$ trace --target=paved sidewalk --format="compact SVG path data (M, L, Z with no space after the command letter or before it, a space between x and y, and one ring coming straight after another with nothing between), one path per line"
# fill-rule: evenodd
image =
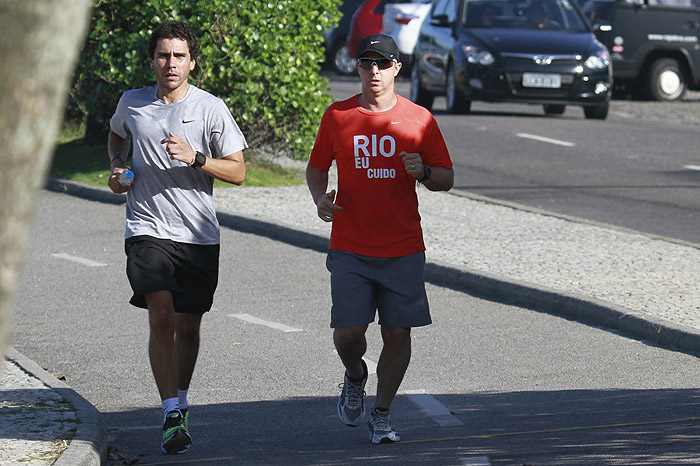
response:
M457 193L433 193L421 188L419 196L427 247L427 279L432 282L516 303L520 305L619 330L637 338L691 352L700 352L700 245L684 243L531 210ZM67 386L15 351L11 351L0 377L0 464L49 465L77 427L77 434L55 465L97 465L106 447L105 433L96 410ZM315 209L305 186L275 188L219 188L215 194L217 210L223 226L318 250L326 249L330 226L316 217ZM123 202L123 198L105 190L51 180L47 188L106 202Z
M65 384L11 347L0 369L0 466L16 465L33 466L85 466L98 465L107 445L105 429L100 419L98 411L86 400Z

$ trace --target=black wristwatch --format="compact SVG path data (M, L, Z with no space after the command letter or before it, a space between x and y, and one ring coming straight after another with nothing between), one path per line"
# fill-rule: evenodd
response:
M197 151L195 155L195 158L191 166L193 169L204 166L206 163L206 156L203 154Z
M431 175L432 171L430 167L426 165L423 165L423 178L417 180L418 182L423 183L428 180Z

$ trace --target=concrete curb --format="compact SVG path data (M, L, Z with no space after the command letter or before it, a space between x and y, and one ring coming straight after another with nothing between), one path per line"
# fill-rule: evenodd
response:
M426 280L431 283L481 295L590 324L618 330L630 336L670 348L691 352L700 353L700 334L694 329L673 323L602 300L486 273L482 271L428 261L425 272ZM217 215L222 226L284 242L288 244L321 252L327 251L328 238L317 233L305 231L239 215L218 212ZM108 203L125 203L124 195L117 195L108 190L62 180L49 179L46 189ZM539 213L508 202L509 207L543 215L555 215L550 213ZM499 201L479 196L479 199L500 205ZM677 244L683 242L671 241ZM698 245L685 244L694 247Z
M99 466L106 459L107 447L107 439L106 430L101 418L100 414L94 406L67 385L53 376L27 357L10 347L7 352L6 358L12 361L24 370L55 391L75 408L78 425L77 430L67 448L55 462L53 466Z

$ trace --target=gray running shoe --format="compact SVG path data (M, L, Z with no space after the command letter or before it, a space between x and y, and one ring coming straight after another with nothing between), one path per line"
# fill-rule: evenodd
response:
M368 424L370 432L370 439L373 444L391 443L400 441L400 438L396 431L391 427L389 413L382 415L378 414L376 410L373 410L369 417Z
M364 388L367 382L368 374L366 363L361 360L365 375L361 382L356 384L349 381L346 371L344 378L344 383L338 385L342 390L337 406L338 414L341 421L347 426L356 427L363 421L366 413L364 403L364 397L365 393Z

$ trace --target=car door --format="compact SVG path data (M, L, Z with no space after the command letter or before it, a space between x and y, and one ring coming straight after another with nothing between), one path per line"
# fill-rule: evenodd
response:
M456 18L455 5L458 0L435 0L433 7L423 25L420 38L420 55L423 83L426 88L434 92L443 90L445 83L445 74L451 48L454 41L454 22Z

